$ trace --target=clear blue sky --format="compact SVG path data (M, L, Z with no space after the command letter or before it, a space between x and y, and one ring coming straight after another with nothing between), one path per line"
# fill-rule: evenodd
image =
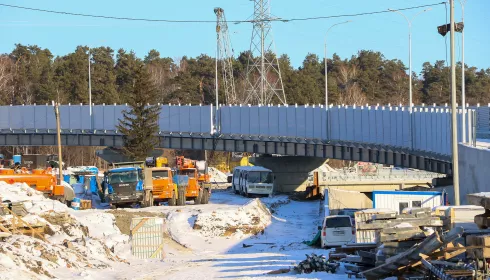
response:
M16 43L33 44L49 49L56 55L63 55L74 50L77 45L109 46L116 50L122 48L135 51L141 58L151 49L157 49L162 55L177 58L184 55L195 56L204 53L215 56L215 23L188 24L131 22L58 15L0 7L0 53L9 53ZM278 54L287 53L295 67L300 66L307 53L315 53L323 57L324 34L330 25L350 19L353 23L337 26L328 35L329 58L334 51L343 58L347 58L363 49L381 51L388 59L399 58L408 66L408 28L405 19L400 15L393 13L377 15L286 23L280 22L272 24ZM71 12L127 17L163 19L192 19L215 20L213 7L223 7L228 20L240 20L250 18L253 13L253 2L246 0L182 0L178 1L146 0L135 1L97 0L72 1L62 0L0 0L0 3ZM272 0L272 15L287 18L336 15L385 10L389 8L401 8L439 2L443 0L304 0L300 1L284 0ZM468 65L484 68L490 68L490 17L490 0L468 0L465 7L465 60ZM445 39L437 33L437 26L446 23L445 5L438 5L431 10L418 16L413 23L413 70L420 73L422 62L446 59ZM229 24L232 44L236 54L249 49L252 27L251 23ZM456 21L461 21L461 6L456 1ZM457 57L459 61L461 41L459 33L456 42ZM403 11L407 16L412 17L420 10Z

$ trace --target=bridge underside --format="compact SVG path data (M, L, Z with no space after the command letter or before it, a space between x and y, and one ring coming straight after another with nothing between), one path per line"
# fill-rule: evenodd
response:
M160 148L175 149L204 150L210 150L236 152L245 152L263 154L273 154L293 156L306 156L387 164L400 167L411 168L451 175L452 171L452 165L449 158L443 156L433 155L400 149L396 150L377 145L359 144L343 142L335 143L294 142L294 138L291 142L281 141L267 141L267 139L238 139L198 136L181 136L176 134L168 136L160 136ZM62 134L62 145L67 146L99 146L120 147L124 144L122 135L96 134ZM10 134L0 134L0 146L52 146L57 145L56 134L50 133L43 134L14 133Z

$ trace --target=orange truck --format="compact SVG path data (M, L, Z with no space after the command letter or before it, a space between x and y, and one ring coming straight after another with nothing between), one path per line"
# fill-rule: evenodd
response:
M178 194L177 185L173 183L173 179L172 172L171 168L167 167L153 167L149 168L145 168L145 185L152 185L152 190L154 202L158 205L161 202L168 202L168 206L173 206L177 204L177 198Z
M25 168L23 168L19 171L12 169L0 169L0 181L3 181L9 184L18 183L25 183L38 191L43 192L47 196L65 203L68 200L72 200L74 196L73 189L68 188L62 185L57 185L57 179L55 175L51 173L51 169L49 168L46 170L39 169L35 169L30 172Z
M186 158L182 156L178 156L176 159L177 171L176 178L176 182L178 191L177 200L177 205L185 205L187 200L193 200L195 204L207 204L209 201L211 193L211 188L209 182L209 174L200 174L195 161Z

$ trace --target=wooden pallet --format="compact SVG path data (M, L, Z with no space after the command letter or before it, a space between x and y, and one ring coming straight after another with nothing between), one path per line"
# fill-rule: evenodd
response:
M81 200L80 203L80 208L81 210L92 209L92 201L90 200Z

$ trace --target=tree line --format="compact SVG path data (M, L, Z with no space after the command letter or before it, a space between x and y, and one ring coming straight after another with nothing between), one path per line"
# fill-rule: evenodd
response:
M92 102L96 104L130 103L140 68L147 73L154 87L154 101L159 103L204 104L213 104L215 100L214 58L203 54L195 58L185 56L177 58L164 57L157 50L152 50L141 59L134 52L121 49L116 51L108 47L89 48L85 46L78 46L74 52L61 56L54 56L49 49L44 49L38 46L17 44L11 53L0 55L0 104L42 104L57 100L63 103L88 103L88 59L90 51L91 71ZM328 62L328 79L329 103L338 104L388 104L408 104L408 80L407 67L398 59L387 60L380 52L362 50L349 58L342 59L336 53ZM293 67L288 56L284 54L278 58L288 104L324 104L324 60L315 54L307 54L301 66L297 68ZM450 69L445 61L436 61L435 63L425 62L420 73L413 73L413 83L414 103L441 104L450 102ZM465 70L466 94L468 103L488 103L490 99L490 68L484 69L466 66ZM246 72L249 52L242 52L232 61L237 95L243 98L246 87ZM461 63L457 67L457 90L460 97L461 85ZM220 90L220 100L224 100L223 90Z

